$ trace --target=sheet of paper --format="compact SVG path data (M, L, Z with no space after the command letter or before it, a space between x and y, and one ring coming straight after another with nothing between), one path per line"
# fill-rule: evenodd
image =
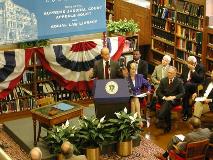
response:
M145 93L144 93L137 95L133 95L133 97L137 97L142 98L148 95Z
M197 101L201 102L206 100L206 97L196 97L195 99L196 103Z
M184 135L180 134L174 136L178 137L178 139L181 139L179 140L184 141L185 137Z

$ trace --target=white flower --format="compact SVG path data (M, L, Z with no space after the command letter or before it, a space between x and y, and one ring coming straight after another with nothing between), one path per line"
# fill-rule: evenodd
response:
M62 129L66 129L66 127L63 123L62 125Z
M136 120L133 116L129 116L129 117L131 120L131 124Z
M65 124L66 127L69 127L69 121L67 120Z
M115 112L115 114L119 119L121 114L116 112Z
M127 108L125 106L124 111L126 114L127 112Z
M105 117L105 116L100 119L100 123L102 123L104 121Z
M138 112L134 113L134 118L136 119L138 115L137 113Z

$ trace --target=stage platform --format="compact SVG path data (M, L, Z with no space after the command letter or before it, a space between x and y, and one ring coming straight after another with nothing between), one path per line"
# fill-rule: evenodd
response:
M33 147L34 147L33 134L33 122L31 117L27 117L29 118L24 118L11 121L8 121L4 123L5 127L4 127L6 132L13 138L15 142L19 144L28 154ZM40 140L37 145L37 146L41 148L43 155L43 159L46 160L53 160L54 155L51 155L49 152L47 147L42 139L40 139ZM83 111L85 116L89 117L95 115L95 108L93 104L92 104L88 106L90 107L84 107ZM80 118L74 118L70 120L69 121L71 126L73 125L78 126L78 119ZM43 127L41 133L41 137L43 137L46 135L46 131ZM37 124L37 130L38 128L38 122Z

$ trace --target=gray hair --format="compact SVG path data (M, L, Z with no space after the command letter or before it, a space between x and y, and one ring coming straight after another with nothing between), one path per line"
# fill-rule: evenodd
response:
M176 73L177 71L176 67L172 66L169 66L168 70L172 69L172 71L173 69Z
M164 55L163 58L163 60L166 60L169 64L171 60L171 57L168 55Z
M196 64L197 62L197 60L195 56L189 56L187 59L188 62L192 62Z

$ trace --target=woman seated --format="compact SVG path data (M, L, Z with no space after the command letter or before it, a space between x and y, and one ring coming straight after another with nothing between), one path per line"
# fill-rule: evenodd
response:
M148 90L147 93L148 94L150 93L151 87L150 83L144 78L142 74L136 74L137 64L135 63L131 63L130 66L129 74L127 78L129 85L130 92L131 96L130 103L131 101L131 112L133 113L137 112L139 118L140 117L141 117L140 111L140 107L139 96L138 95L142 94L142 87L144 87L144 85L147 89Z

